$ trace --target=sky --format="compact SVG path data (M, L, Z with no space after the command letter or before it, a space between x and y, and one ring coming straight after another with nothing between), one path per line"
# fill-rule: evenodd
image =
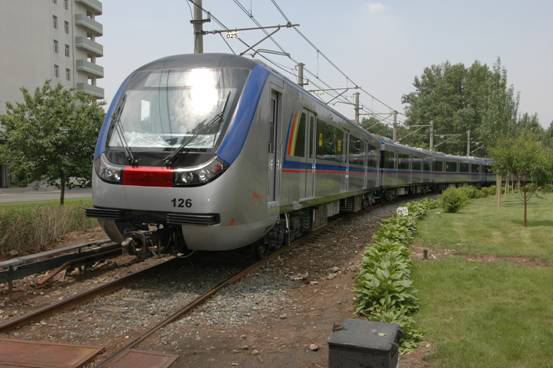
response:
M553 26L553 0L464 0L383 0L379 1L361 0L275 0L286 15L322 52L357 84L386 105L363 93L360 100L365 108L381 113L388 112L390 107L402 112L401 96L413 91L413 78L421 74L425 67L444 62L471 64L476 60L491 65L499 58L508 72L508 80L520 94L520 112L537 113L541 123L545 128L553 119ZM98 20L104 24L104 36L99 40L104 46L104 57L100 62L105 67L105 78L98 83L105 88L106 101L110 102L118 87L128 74L142 65L162 57L175 54L192 53L194 48L190 8L187 0L103 0L104 12ZM336 88L353 86L292 29L282 29L274 36L277 41L293 59L303 62L315 76L307 76L312 82L321 85L321 80ZM203 6L230 28L250 27L254 25L232 0L203 0ZM287 23L270 0L238 0L262 24L267 26ZM205 52L231 52L219 35L205 35ZM260 40L264 35L259 31L239 32L239 36L251 44ZM288 57L279 55L266 55L285 68L293 68L294 64ZM333 106L349 117L353 117L353 108L345 103ZM246 48L236 40L228 40L231 46L238 54ZM279 50L275 44L268 40L257 47L272 50ZM206 30L222 29L213 21L205 25ZM345 95L352 99L353 90L348 90ZM317 88L312 83L308 88Z

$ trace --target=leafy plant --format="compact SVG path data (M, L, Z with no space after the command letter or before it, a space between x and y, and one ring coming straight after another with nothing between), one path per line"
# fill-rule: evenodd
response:
M377 231L372 238L372 243L364 252L360 271L357 276L354 288L356 313L369 319L399 324L404 334L401 342L400 351L405 352L415 349L422 336L421 331L416 328L412 315L419 309L419 305L415 289L411 281L412 265L409 255L408 245L413 241L416 230L416 220L426 215L429 210L438 207L437 201L428 199L406 204L408 215L397 215L383 221Z
M466 192L462 189L458 188L450 187L443 192L441 196L441 201L442 207L446 212L450 213L454 213L459 211L466 203L468 199Z

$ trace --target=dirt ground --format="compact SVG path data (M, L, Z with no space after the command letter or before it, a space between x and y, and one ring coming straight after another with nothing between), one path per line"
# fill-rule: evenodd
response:
M277 260L273 261L261 272L277 277L301 278L302 285L280 290L289 298L295 309L291 309L289 304L278 313L268 314L256 310L244 324L221 322L207 326L203 323L179 323L179 328L173 328L170 336L165 335L163 341L158 334L141 345L141 349L175 353L180 356L174 367L318 367L328 367L328 347L327 340L331 333L333 324L355 317L353 302L353 285L362 253L378 223L377 219L391 215L397 206L386 206L373 212L340 218L329 225L316 235L301 240ZM418 352L401 357L401 367L421 368L427 366L423 359L430 345L424 344ZM193 322L195 315L187 319ZM201 313L210 312L204 308Z

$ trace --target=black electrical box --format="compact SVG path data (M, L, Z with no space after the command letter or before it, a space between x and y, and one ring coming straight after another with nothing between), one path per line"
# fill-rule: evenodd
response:
M363 320L346 320L342 324L334 326L333 331L328 341L329 347L329 368L396 368L399 364L399 341L402 336L402 332L399 326L395 324Z

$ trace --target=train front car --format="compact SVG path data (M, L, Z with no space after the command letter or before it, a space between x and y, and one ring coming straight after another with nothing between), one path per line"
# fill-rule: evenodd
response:
M245 246L262 237L272 225L278 215L269 213L263 199L267 186L267 176L254 174L267 172L267 157L260 158L255 152L266 152L266 142L246 139L254 130L257 135L262 127L252 126L257 116L257 107L269 73L266 68L250 60L226 54L205 54L173 56L150 63L131 74L123 84L114 99L107 114L98 139L94 160L93 181L93 208L87 210L87 216L98 218L101 225L111 239L118 242L131 238L194 250L227 250Z

